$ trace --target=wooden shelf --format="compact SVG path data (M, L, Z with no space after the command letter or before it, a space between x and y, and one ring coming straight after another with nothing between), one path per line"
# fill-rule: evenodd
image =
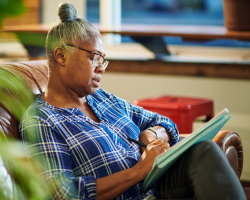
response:
M156 74L181 75L186 76L192 76L213 77L237 79L250 79L250 71L249 60L240 62L235 62L231 61L223 63L217 62L190 62L166 60L158 60L150 59L138 60L131 58L133 59L112 59L107 70L111 72L139 73ZM233 39L250 41L250 31L227 31L225 27L221 26L188 26L166 25L132 25L124 24L119 30L111 29L107 30L100 28L98 24L93 24L99 29L102 34L108 33L112 33L131 36L144 36L148 37L169 36L178 36L190 40L201 40L224 39ZM3 31L9 32L24 33L42 34L46 35L51 26L52 25L38 24L37 25L7 26L3 27Z
M250 31L229 31L223 26L200 26L178 25L147 25L127 24L123 24L120 29L104 29L99 26L99 24L93 24L100 32L102 34L111 33L124 35L131 36L176 36L181 37L186 40L200 40L223 39L233 39L250 41ZM51 25L41 24L36 24L32 25L27 25L5 26L3 27L3 31L8 32L24 32L41 33L46 34L51 27Z
M109 66L106 71L109 72L134 73L147 74L174 75L186 76L205 77L227 78L232 79L246 79L250 80L250 68L249 63L244 64L234 63L211 63L189 62L184 62L186 63L175 61L177 62L167 62L159 60L110 60Z

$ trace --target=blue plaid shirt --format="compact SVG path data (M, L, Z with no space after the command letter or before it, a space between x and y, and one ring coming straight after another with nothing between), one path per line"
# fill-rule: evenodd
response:
M138 140L140 132L150 127L158 125L165 127L171 136L171 145L175 144L178 140L178 132L174 123L168 118L133 105L99 88L94 95L87 95L87 101L101 122L97 123L87 117L77 108L71 108L65 109L53 106L38 97L24 115L19 127L21 138L25 141L29 141L31 144L26 147L29 157L40 157L46 165L46 170L40 175L48 181L53 180L59 187L55 195L55 199L95 199L96 195L96 179L107 176L134 166L139 160L141 155L138 145L128 141L127 136ZM115 199L142 199L148 196L156 193L154 187L145 192L141 188L142 183L138 183Z

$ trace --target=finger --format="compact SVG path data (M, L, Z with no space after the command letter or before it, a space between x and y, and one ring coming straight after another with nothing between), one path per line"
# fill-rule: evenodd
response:
M155 149L161 152L160 149L161 151L161 145L165 144L164 143L163 140L159 139L157 140L156 140L151 143L147 145L148 149Z
M152 141L151 145L152 144L155 145L159 145L164 143L165 142L161 139L159 139Z
M166 151L170 148L169 143L163 141L163 140L160 139L154 142L149 144L147 147L148 150L153 150L153 149L160 154Z
M165 143L160 145L159 144L160 148L164 151L167 151L170 147L169 143Z
M165 152L168 150L164 148L162 149L164 153Z
M167 149L170 148L170 144L166 142L167 143L162 144L162 147L167 148Z
M163 142L165 141L162 142L154 143L155 146L164 147L170 147L169 143L167 142Z
M161 153L165 152L169 149L166 148L161 148Z

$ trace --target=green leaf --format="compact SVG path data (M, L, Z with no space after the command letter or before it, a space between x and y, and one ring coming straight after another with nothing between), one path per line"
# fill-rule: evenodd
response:
M7 13L5 14L12 16L18 15L23 13L25 10L25 8L22 0L8 0L8 2L6 6L6 11Z
M1 30L3 20L8 16L16 16L21 14L25 12L26 10L25 6L24 5L22 0L0 0L0 28Z
M6 7L7 4L9 0L0 0L0 8L2 8Z

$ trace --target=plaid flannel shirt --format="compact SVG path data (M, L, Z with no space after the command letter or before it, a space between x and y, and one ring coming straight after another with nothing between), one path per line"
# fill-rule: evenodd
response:
M150 127L158 125L165 127L171 136L171 145L175 144L178 140L178 131L175 124L168 118L143 109L117 97L99 88L93 95L87 95L87 101L101 122L97 123L87 117L77 108L70 108L66 109L53 106L38 97L26 112L21 121L19 128L22 140L30 142L26 147L29 157L40 157L46 165L46 170L40 174L48 181L55 180L53 183L57 184L58 189L55 195L55 199L96 199L96 179L133 167L138 161L141 155L138 145L128 141L127 136L138 140L140 132ZM138 183L115 199L142 199L155 193L154 187L145 192L141 190L142 183Z

